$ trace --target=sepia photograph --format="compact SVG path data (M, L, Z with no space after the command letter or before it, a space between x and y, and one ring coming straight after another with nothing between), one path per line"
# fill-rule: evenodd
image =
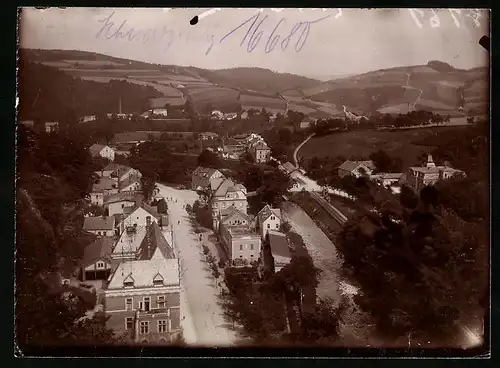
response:
M486 9L399 8L122 8L18 7L16 160L14 356L18 357L208 357L443 357L490 357L490 11Z

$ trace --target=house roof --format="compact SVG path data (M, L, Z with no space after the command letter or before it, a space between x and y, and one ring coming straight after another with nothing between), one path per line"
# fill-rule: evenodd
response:
M281 221L281 210L276 208L272 208L268 205L266 205L259 211L258 215L259 223L261 223L266 220L272 215L274 215L280 219Z
M109 237L103 237L97 239L93 242L87 245L84 250L84 254L81 263L82 267L86 267L99 259L105 258L106 259L110 259L112 250L114 243L113 239Z
M235 186L236 185L233 181L229 179L224 179L217 188L214 194L214 196L218 197L225 196L226 194L230 189L235 190ZM242 190L240 185L239 189L236 189L237 190Z
M265 142L261 141L259 141L254 147L254 149L266 150L270 150L270 148Z
M108 287L108 289L119 289L123 288L123 284L126 279L133 280L135 288L139 287L150 287L154 286L153 280L158 277L158 273L163 279L164 285L179 285L180 281L179 268L179 264L178 259L169 259L155 258L148 260L137 260L120 263L110 280Z
M385 180L386 178L387 180L394 179L400 179L403 174L404 173L379 173L381 174L373 175L372 174L372 178L377 179Z
M282 163L282 167L285 172L289 174L297 170L297 169L291 162L287 162L283 164Z
M220 178L216 178L210 181L210 190L213 191L217 190L223 181L227 179L224 177Z
M232 219L240 217L250 222L250 216L241 211L235 207L233 206L228 207L230 208L225 208L220 211L224 223L231 221Z
M412 170L426 174L439 174L440 171L444 172L459 173L463 173L463 171L461 170L452 168L448 166L436 166L434 167L410 167Z
M132 175L125 178L125 179L119 182L119 190L122 190L128 186L132 184L137 183L141 184L140 179L141 178L136 175Z
M113 230L115 226L115 218L112 216L104 217L106 216L97 216L95 217L86 217L84 218L84 222L83 229L88 231L99 230Z
M94 144L89 147L89 151L92 156L96 156L97 155L106 147L107 147L106 145L98 144Z
M269 237L269 241L271 250L273 257L280 257L291 258L291 248L288 241L286 235L280 232L272 230L268 230Z
M175 258L174 252L171 246L165 238L159 226L156 222L152 222L148 229L147 227L146 233L139 247L140 251L138 258L140 260L152 259L156 251L160 252L162 257L170 259Z
M100 171L110 171L112 172L118 169L126 166L112 162L105 167Z
M211 184L211 180L210 179L215 173L219 172L218 170L211 168L206 168L199 166L193 171L192 176L192 183L195 188L201 187L203 188L207 187Z
M201 134L201 135L209 137L218 137L218 134L213 132L203 132L199 134Z
M136 226L134 232L129 232L125 229L122 233L112 252L113 254L118 255L126 253L136 253L140 248L140 246L146 234L146 226Z
M355 161L347 160L344 162L338 167L339 169L351 172L357 168L361 165L363 165L372 170L375 169L375 166L371 160L365 161Z
M92 188L92 192L101 192L104 190L117 189L118 185L116 180L111 178L105 177L101 177L97 183L94 183Z
M119 193L108 195L104 197L104 203L107 204L125 201L135 202L138 206L139 205L141 204L144 198L143 194L139 193L129 192L119 192Z

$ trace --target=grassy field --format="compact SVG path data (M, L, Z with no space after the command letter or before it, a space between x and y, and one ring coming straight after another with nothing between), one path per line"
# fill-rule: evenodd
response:
M390 156L402 158L403 164L403 169L415 164L418 156L429 151L429 147L418 145L413 142L416 142L444 131L452 131L458 129L463 129L463 127L435 127L431 128L412 129L401 131L375 131L371 130L363 131L354 131L337 133L322 137L312 138L302 147L298 153L299 158L310 158L314 156L323 157L328 156L332 157L343 156L347 158L351 156L362 156L367 158L371 153L381 149L386 151Z

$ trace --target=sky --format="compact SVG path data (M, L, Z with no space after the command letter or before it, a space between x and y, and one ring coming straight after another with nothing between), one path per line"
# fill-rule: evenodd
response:
M412 12L408 9L312 9L200 8L51 8L43 10L25 7L20 14L20 46L24 48L81 50L158 64L192 66L210 69L221 69L237 67L260 67L279 72L317 77L349 75L398 66L421 65L431 60L440 60L462 69L488 65L488 52L477 43L481 37L489 34L489 12L480 10L418 9ZM199 17L197 24L191 26L190 21L195 16Z

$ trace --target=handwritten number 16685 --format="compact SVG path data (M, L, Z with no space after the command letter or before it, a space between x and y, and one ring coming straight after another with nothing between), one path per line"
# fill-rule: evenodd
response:
M296 52L300 52L306 43L310 30L310 25L330 17L332 15L329 15L314 21L309 21L299 22L294 25L288 35L283 38L278 34L278 29L282 23L286 22L286 18L282 18L275 26L270 34L264 47L264 52L269 53L274 50L279 43L282 51L285 51L288 47L294 35L299 32L299 36L295 41L294 48ZM239 25L221 38L220 42L223 42L227 38L234 34L238 30L253 20L253 21L241 41L240 46L242 46L246 43L247 52L252 52L259 44L263 36L264 32L261 28L264 22L268 19L267 15L260 19L260 14L256 14Z

